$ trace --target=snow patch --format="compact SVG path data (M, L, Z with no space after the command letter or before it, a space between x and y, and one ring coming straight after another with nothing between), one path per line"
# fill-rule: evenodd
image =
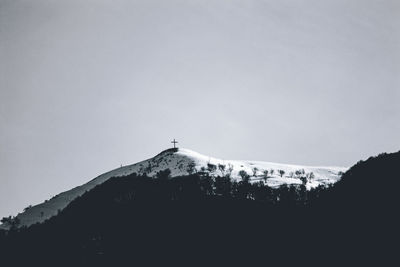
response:
M97 177L85 184L59 194L46 202L36 205L16 216L20 221L20 226L29 226L36 223L41 223L54 216L60 211L64 209L70 202L96 186L103 183L112 177L116 177L125 176L134 173L142 174L146 173L149 176L154 176L160 171L167 169L171 169L171 177L188 175L189 165L194 163L194 168L196 172L203 171L209 172L208 165L211 164L217 166L216 170L209 174L213 176L219 176L226 175L231 167L231 173L230 177L234 180L241 180L240 171L244 171L251 176L250 182L265 182L264 173L267 170L269 174L266 180L266 184L271 187L278 187L284 184L293 185L298 185L303 183L298 177L294 177L295 171L304 170L305 174L313 173L314 177L307 182L307 190L322 185L328 185L337 182L340 178L340 174L346 171L348 168L338 167L316 167L275 163L258 161L223 160L203 155L197 152L187 149L180 148L177 150L169 149L150 159L112 170ZM225 171L219 170L218 165L225 165ZM8 225L2 224L0 228L5 229L9 229ZM254 168L257 168L256 176L252 176ZM282 170L284 174L280 175L278 170Z

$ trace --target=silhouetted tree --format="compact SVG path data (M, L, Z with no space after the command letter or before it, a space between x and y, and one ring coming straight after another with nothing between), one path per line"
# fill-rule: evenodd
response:
M249 182L250 178L250 174L249 176L248 173L246 171L242 170L240 170L238 174L239 174L239 175L242 179L243 182Z
M195 169L196 165L195 162L191 161L188 165L187 167L187 171L190 175L196 172L196 167Z
M3 217L0 221L2 223L9 224L11 222L12 218L11 216L7 217Z
M222 164L218 164L218 168L220 171L223 177L224 175L225 177L225 172L226 166Z
M215 191L217 195L225 196L226 197L231 195L231 180L229 177L223 176L221 177L217 177L216 176L214 185L215 187Z
M264 170L263 173L263 177L265 184L267 182L269 171L268 170Z
M170 178L171 172L171 170L167 168L167 169L159 171L158 173L157 171L156 178L157 178L161 180L165 180L169 178Z
M255 176L256 178L257 173L259 169L256 167L255 166L252 170L254 178Z
M201 177L199 184L201 188L205 195L209 196L214 195L214 182L212 178L208 175L205 175Z
M16 229L17 227L20 223L20 222L19 218L10 216L8 217L3 217L0 221L0 222L9 226L11 230L12 229Z
M145 173L147 174L151 173L152 169L152 167L150 162L149 160L148 164L144 170Z
M30 205L26 207L23 209L24 212L30 209L31 207L32 209L32 205Z
M302 175L303 177L305 173L304 169L300 169L302 170L297 170L295 171L295 175L300 178Z
M251 187L252 186L249 182L249 178L250 176L248 174L246 175L243 173L244 180L243 180L239 182L233 182L232 185L232 195L235 199L244 200L248 199L249 195L250 195Z
M217 168L217 166L213 164L209 163L207 165L207 170L211 173L215 172Z
M234 167L233 165L229 163L228 166L226 175L227 177L231 177Z
M283 170L278 170L279 175L280 175L282 178L285 173L285 171Z

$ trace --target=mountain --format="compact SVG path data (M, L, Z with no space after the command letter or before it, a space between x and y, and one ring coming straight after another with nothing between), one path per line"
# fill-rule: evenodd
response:
M399 235L398 200L400 152L389 154L382 154L357 163L344 173L339 181L332 186L306 189L306 185L270 187L261 183L239 178L213 177L202 171L190 175L184 174L168 180L167 172L159 172L156 179L143 174L132 174L110 178L72 201L59 214L40 224L35 224L28 228L13 228L8 231L0 231L0 262L12 266L117 266L204 265L210 266L247 265L260 262L267 265L292 266L382 265L389 266L398 261L396 244ZM167 150L158 155L170 159L181 155L175 150ZM179 163L173 175L179 174Z
M296 175L296 171L310 176L305 186L309 189L314 188L320 185L328 185L337 182L340 178L341 174L347 170L347 168L339 167L315 167L274 163L269 162L255 161L224 160L206 156L188 149L178 148L180 149L169 149L164 151L152 158L130 165L118 168L97 177L85 184L59 194L47 201L38 205L32 207L17 215L19 222L18 226L29 226L36 223L40 223L56 215L68 205L73 200L103 183L112 177L119 177L128 175L133 173L142 174L153 177L158 173L167 169L171 171L170 177L186 175L190 172L204 172L208 173L212 176L224 176L228 174L234 180L241 180L241 171L250 175L250 182L264 181L263 177L265 177L264 171L268 171L267 185L271 187L278 187L285 184L292 185L301 185L304 181L300 180L300 175ZM3 223L0 227L6 230L11 225Z

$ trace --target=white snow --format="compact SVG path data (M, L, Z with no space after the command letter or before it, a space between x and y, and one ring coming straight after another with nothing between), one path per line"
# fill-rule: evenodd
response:
M305 174L313 172L314 178L309 180L306 185L308 189L321 185L326 185L334 183L340 179L340 172L345 172L348 168L338 167L316 167L273 163L269 162L253 161L225 160L215 158L203 155L188 149L179 148L178 152L167 150L150 159L130 165L118 168L97 177L85 184L59 194L46 202L34 206L23 212L18 214L17 217L20 221L20 226L29 226L33 224L42 222L57 214L59 210L64 209L71 201L100 184L106 181L112 177L124 176L133 173L145 173L149 176L155 176L157 172L167 169L171 169L171 177L183 175L187 175L188 165L194 161L197 172L203 168L207 169L207 163L216 165L220 164L225 165L227 170L231 166L233 167L231 178L235 180L240 180L239 171L244 170L251 176L251 182L265 181L262 178L264 170L274 170L274 173L267 178L267 185L273 187L277 187L284 184L302 184L301 180L294 176L290 178L290 173L295 173L295 171L304 169ZM217 168L215 172L211 173L212 176L220 176L224 174ZM258 169L256 176L253 176L253 167ZM277 170L282 170L286 173L281 177ZM8 225L2 224L0 228L9 229Z

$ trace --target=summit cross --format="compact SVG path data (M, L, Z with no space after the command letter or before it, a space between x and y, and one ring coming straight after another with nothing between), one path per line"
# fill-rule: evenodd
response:
M175 149L176 147L176 143L178 143L174 138L173 141L170 142L173 143Z

